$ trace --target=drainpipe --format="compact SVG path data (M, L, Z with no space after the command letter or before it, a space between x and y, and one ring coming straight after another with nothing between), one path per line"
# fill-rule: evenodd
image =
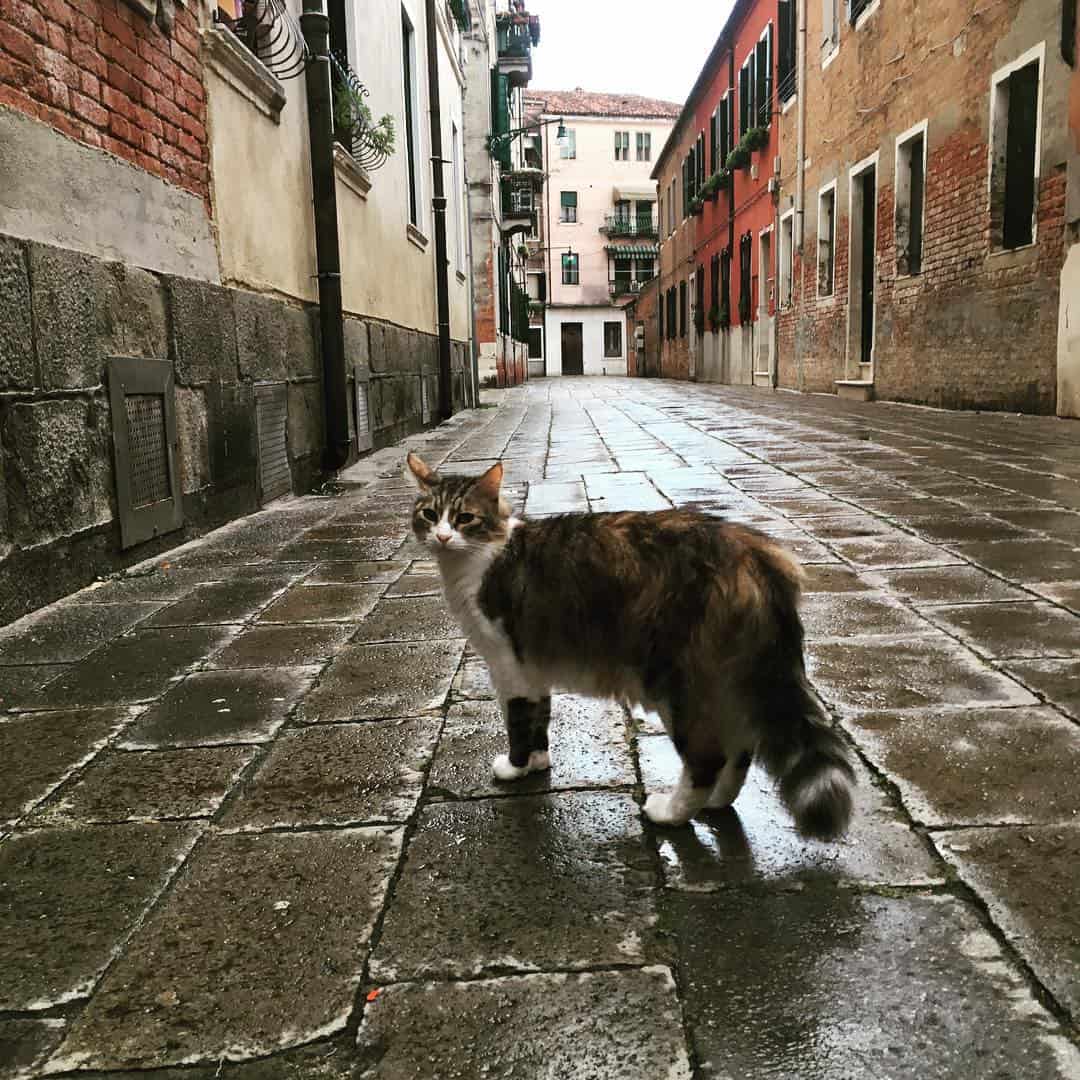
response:
M325 470L336 471L345 465L350 455L340 258L333 149L334 144L331 99L331 75L328 51L329 19L322 9L322 0L303 0L302 29L311 58L306 69L306 81L315 228L325 436L323 462Z
M440 422L449 419L452 414L451 379L451 353L446 216L447 202L444 189L441 111L435 0L426 0L426 34L433 183L432 205L434 218L439 362L438 411Z
M798 4L799 12L799 19L797 43L797 55L798 79L797 88L798 102L797 125L797 148L796 236L793 243L801 258L803 254L805 223L805 148L806 124L807 19L805 0Z

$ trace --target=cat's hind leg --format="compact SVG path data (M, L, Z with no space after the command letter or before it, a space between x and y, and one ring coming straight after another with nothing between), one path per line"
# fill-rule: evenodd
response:
M500 703L505 721L509 746L508 753L499 755L493 760L492 771L497 780L511 781L523 778L531 773L550 769L548 732L551 710L551 700L549 694L538 697L516 696L502 699Z
M722 809L732 805L743 787L752 761L751 751L743 751L738 754L728 757L714 786L706 805L709 809Z

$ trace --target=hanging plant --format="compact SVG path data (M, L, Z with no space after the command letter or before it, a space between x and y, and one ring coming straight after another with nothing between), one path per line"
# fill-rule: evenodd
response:
M691 215L700 215L703 211L703 200L699 197L693 197L688 205L688 210Z
M332 100L335 137L361 167L368 169L378 169L395 150L395 130L393 118L389 113L376 121L363 97L367 92L348 68L332 57L334 77Z
M764 149L768 145L769 139L769 130L765 127L757 126L749 129L745 134L739 143L749 151L756 151Z
M526 244L520 244L517 249L519 257L522 261L526 261L529 257L529 250Z
M729 154L725 163L725 169L730 173L740 169L748 168L750 163L750 150L740 142Z

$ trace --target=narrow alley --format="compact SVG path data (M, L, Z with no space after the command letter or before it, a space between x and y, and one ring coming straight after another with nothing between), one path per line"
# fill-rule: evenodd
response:
M1080 818L1080 446L1066 420L960 413L726 387L596 378L538 382L486 395L487 404L358 462L330 494L290 497L10 624L0 641L0 1075L166 1078L610 1078L1043 1078L1080 1076ZM486 674L446 612L434 568L408 534L412 492L401 473L406 445L448 471L477 472L501 458L512 498L528 514L686 506L753 524L790 545L811 575L804 606L812 682L860 755L856 815L850 836L836 845L800 841L757 771L734 806L674 830L655 829L640 814L645 795L674 781L676 758L665 736L611 703L555 698L552 771L511 787L492 781L488 768L504 737Z

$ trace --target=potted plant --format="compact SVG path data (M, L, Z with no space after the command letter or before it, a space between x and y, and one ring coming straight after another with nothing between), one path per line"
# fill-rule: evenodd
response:
M750 151L740 142L729 154L725 163L725 168L729 173L749 167L750 161Z
M522 261L527 261L530 255L528 246L523 243L518 245L517 251L519 256Z
M719 186L718 179L718 174L715 173L707 179L699 194L702 199L707 198L715 202L716 200Z
M741 143L749 151L758 151L763 149L768 145L769 139L769 130L765 127L757 126L749 129L743 137Z
M703 202L700 197L694 196L688 205L688 210L691 215L700 215L703 211Z

